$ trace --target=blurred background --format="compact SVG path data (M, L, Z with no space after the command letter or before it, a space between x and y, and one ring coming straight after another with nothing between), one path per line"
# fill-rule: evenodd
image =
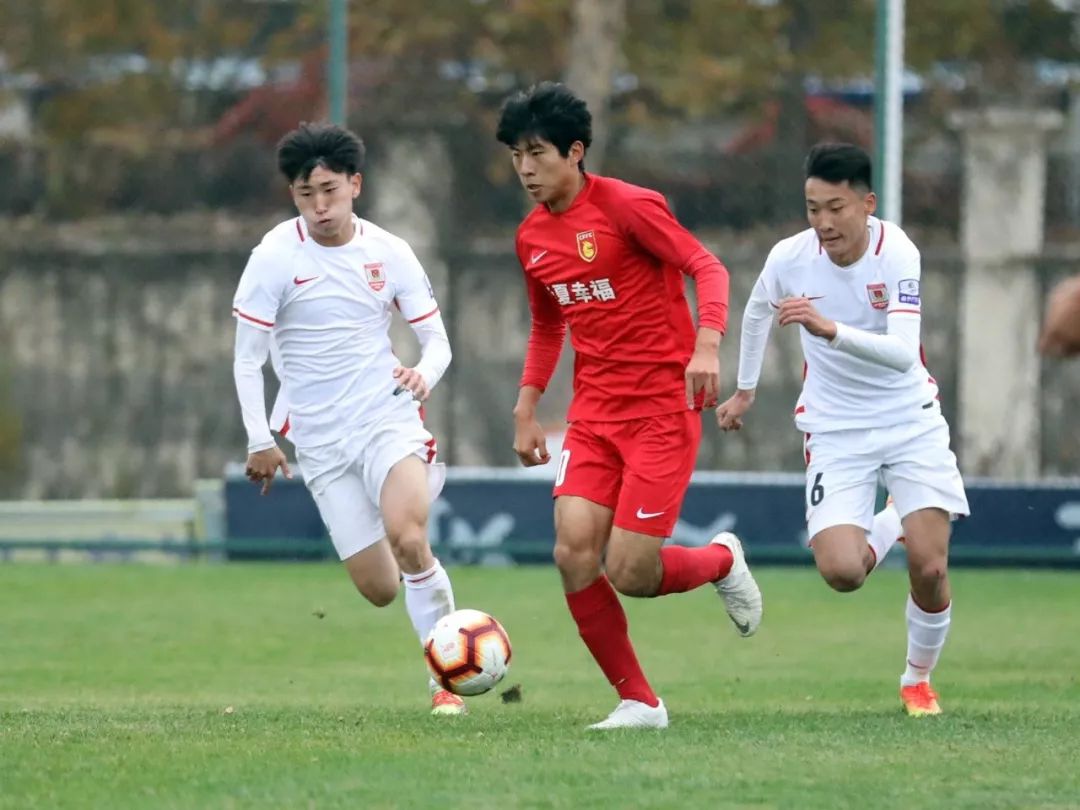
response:
M273 158L276 139L300 122L343 117L369 146L360 214L409 240L428 269L450 330L455 362L430 402L430 425L471 506L449 499L436 507L433 540L475 550L550 530L545 481L531 481L520 511L499 522L490 486L527 485L513 465L511 418L528 327L528 311L512 238L527 204L493 128L503 97L540 79L563 79L590 102L597 133L588 168L661 190L681 220L726 262L732 277L732 318L722 355L725 391L734 388L740 310L772 243L804 227L801 166L807 148L820 140L847 140L880 154L881 6L868 0L194 0L185 3L75 0L1 1L0 12L0 553L171 553L213 546L231 535L321 538L322 528L298 484L258 502L235 474L246 444L232 383L232 296L249 251L292 207ZM971 541L1052 548L1058 562L1075 560L1080 538L1080 362L1041 360L1034 349L1046 289L1080 267L1080 3L1063 0L906 0L898 82L903 108L899 194L887 211L922 247L926 362L939 382L962 468L992 510ZM796 549L801 515L801 439L789 420L803 368L795 333L774 333L756 409L743 433L721 437L708 414L698 469L704 491L687 503L697 528L751 524ZM543 402L542 417L557 444L570 392L566 362ZM753 497L724 486L764 486L758 523L739 512ZM416 358L408 328L394 325L402 359Z

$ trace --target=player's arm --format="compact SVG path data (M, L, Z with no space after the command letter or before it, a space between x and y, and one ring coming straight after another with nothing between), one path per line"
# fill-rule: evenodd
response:
M688 405L692 408L699 393L704 392L705 407L715 406L719 392L719 345L726 330L729 298L729 274L722 262L702 245L674 216L661 195L649 193L629 198L619 210L618 216L623 229L638 246L664 264L676 267L694 280L698 306L698 330L694 351L685 371Z
M525 277L531 317L531 323L518 399L513 411L515 426L514 450L523 466L530 467L547 463L550 459L543 430L536 418L536 408L555 371L565 338L566 324L558 305L543 285L526 272Z
M233 313L237 322L233 367L234 379L248 441L248 455L245 467L249 480L262 483L262 493L266 495L279 466L286 478L292 478L285 457L272 437L265 410L263 367L270 352L273 328L282 296L282 274L278 272L273 260L273 251L263 243L253 251L239 283L233 303Z
M402 314L406 319L420 343L422 357L413 368L399 366L394 369L393 376L396 384L394 395L408 391L419 401L425 400L447 370L452 358L452 352L444 323L428 277L412 250L403 244L399 258L400 268L395 277L400 279L396 284L395 299Z
M1039 339L1039 351L1047 356L1069 357L1080 353L1080 274L1064 280L1056 285L1048 296L1042 330Z
M270 351L271 334L267 331L238 318L234 350L233 375L243 420L248 439L248 456L246 464L246 475L254 482L262 482L262 494L268 492L277 469L281 468L286 478L291 476L285 457L272 437L265 410L263 368Z
M800 324L812 334L827 340L831 348L898 372L905 372L920 362L921 299L920 292L921 265L918 251L913 244L908 243L894 248L898 253L886 268L883 276L889 292L889 307L887 315L887 330L885 334L873 333L823 317L807 298L791 298L780 302L779 325Z
M774 317L774 308L768 293L767 267L754 285L744 311L742 320L736 393L717 408L718 425L723 430L739 430L742 426L742 418L753 404L764 361L765 354Z

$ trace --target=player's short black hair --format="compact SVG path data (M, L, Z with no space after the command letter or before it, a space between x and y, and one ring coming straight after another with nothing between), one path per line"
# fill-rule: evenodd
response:
M872 191L872 165L870 157L863 148L847 143L823 143L814 146L809 152L805 162L805 171L806 179L815 178L831 183L837 184L847 181L850 187L867 192Z
M567 156L571 145L578 140L588 149L592 140L592 117L585 102L564 85L560 83L545 81L515 94L504 100L496 132L496 139L510 148L533 137L545 140L553 144L562 156Z
M291 184L298 179L307 180L316 167L321 166L332 172L352 175L360 172L363 167L365 156L365 147L361 138L349 130L338 125L305 122L285 135L279 142L277 148L277 160L279 169Z

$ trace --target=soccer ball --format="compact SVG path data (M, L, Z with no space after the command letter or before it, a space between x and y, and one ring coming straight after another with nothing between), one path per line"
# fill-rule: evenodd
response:
M492 689L506 675L511 657L511 646L507 633L498 621L484 612L471 609L461 609L442 617L433 628L424 645L425 660L432 676L442 687L453 693L464 696L480 695Z

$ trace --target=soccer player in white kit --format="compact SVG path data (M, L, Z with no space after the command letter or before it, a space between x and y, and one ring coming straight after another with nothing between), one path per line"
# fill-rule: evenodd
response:
M871 185L871 162L865 151L848 144L816 145L807 158L805 192L810 228L773 246L743 315L737 392L716 409L721 430L738 429L752 404L773 319L783 326L798 324L807 371L794 416L797 428L805 433L807 524L816 566L830 587L843 592L857 590L902 533L906 547L911 588L906 607L908 633L907 664L901 679L901 698L908 715L940 714L937 696L928 681L947 637L952 605L946 565L951 517L968 514L967 499L938 399L938 387L923 365L920 341L921 301L919 251L899 226L875 218L876 198ZM873 511L879 477L894 503L875 516Z
M277 158L300 216L273 227L251 253L232 304L236 323L234 375L248 440L247 476L268 491L278 468L291 478L285 457L272 436L265 409L262 368L272 350L281 381L278 405L274 407L275 429L294 443L301 471L340 558L361 595L378 607L389 605L404 581L406 610L422 643L437 620L454 609L453 591L447 573L433 555L426 535L429 507L446 478L441 464L435 464L436 443L422 423L419 404L440 379L452 359L447 335L427 276L408 243L352 213L361 190L364 144L354 133L336 126L304 124L279 142ZM403 368L393 353L388 331L394 306L410 323L421 344L421 359L414 368ZM433 714L463 714L463 700L429 682Z

